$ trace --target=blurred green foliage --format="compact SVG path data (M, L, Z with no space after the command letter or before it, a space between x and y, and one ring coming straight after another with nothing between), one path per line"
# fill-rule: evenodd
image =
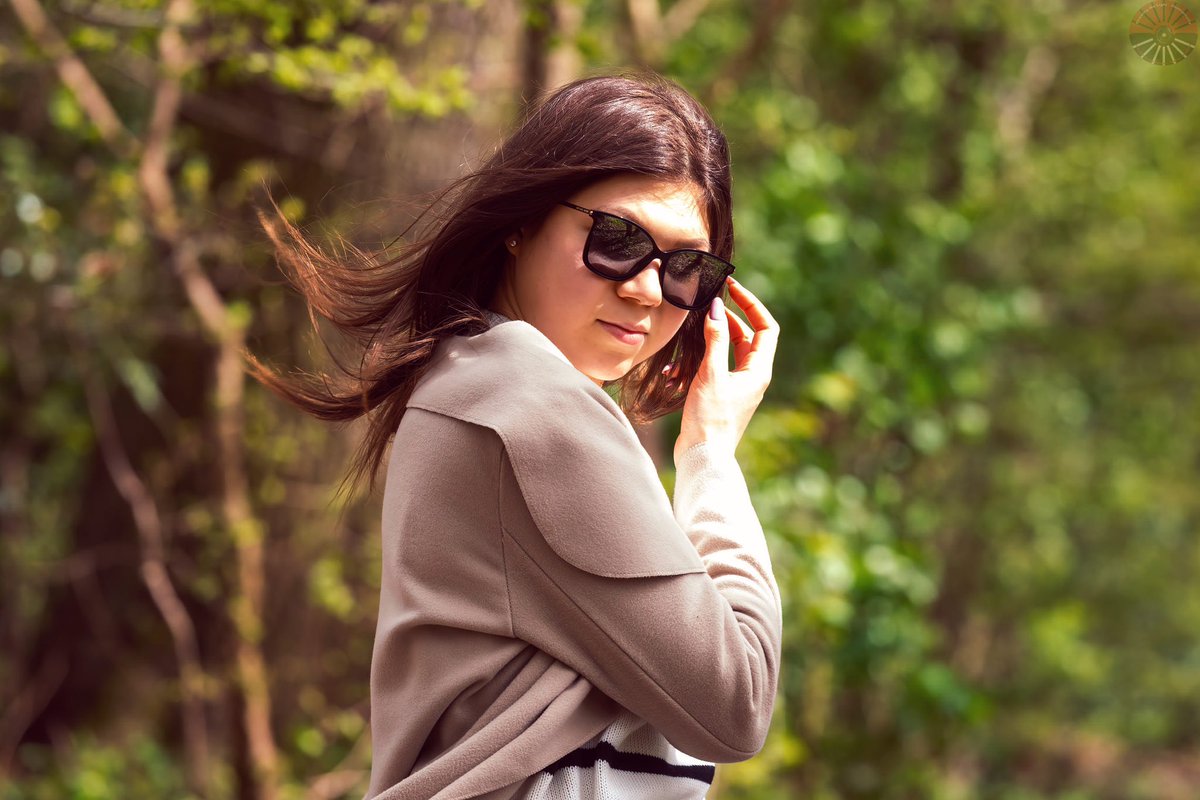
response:
M711 798L1191 798L1200 772L1200 611L1197 470L1200 465L1200 279L1194 267L1200 109L1195 58L1164 68L1139 60L1123 37L1138 4L857 2L713 2L649 62L702 96L731 139L740 279L766 303L783 328L771 388L738 451L771 545L785 605L784 669L772 735L758 758L720 767ZM38 698L11 748L10 798L186 797L176 717L180 690L163 624L139 585L137 543L122 502L106 483L81 378L90 369L112 397L120 429L168 524L171 572L198 627L207 701L230 730L238 705L230 700L234 531L226 530L215 495L211 435L211 348L147 228L135 161L108 153L83 109L10 15L0 14L0 253L0 432L0 541L1 697L13 709ZM497 68L454 45L454 31L476 24L477 43L519 61L521 29L553 27L573 8L582 22L548 40L594 66L620 66L637 57L624 7L596 2L514 3L508 28L482 2L296 3L221 1L196 12L203 62L184 77L189 100L169 146L176 201L236 324L283 363L307 363L304 314L269 275L268 247L250 223L249 204L260 179L288 186L282 207L296 222L348 226L355 212L321 206L327 189L392 169L360 144L353 165L311 144L367 117L397 127L420 120L481 122L481 76ZM283 796L302 796L322 774L364 769L365 696L379 572L374 505L331 506L333 481L347 451L321 424L280 413L279 403L251 385L245 399L246 450L256 514L268 547L264 646L270 671ZM130 131L145 130L163 4L145 2L46 9L107 90ZM217 739L210 796L228 796L239 783L241 739ZM37 680L68 650L76 666L59 699ZM327 796L361 797L366 774Z

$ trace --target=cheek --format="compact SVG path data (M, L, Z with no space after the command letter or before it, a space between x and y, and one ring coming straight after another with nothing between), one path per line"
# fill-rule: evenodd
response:
M544 313L553 313L578 296L583 277L578 275L578 271L569 254L560 251L551 246L542 246L527 254L526 261L518 266L522 273L520 280L526 304L536 304ZM580 263L579 269L586 271Z
M578 292L583 287L592 284L593 275L583 263L578 252L565 246L548 245L539 251L537 272L539 284L544 287L552 287L560 291L569 289Z

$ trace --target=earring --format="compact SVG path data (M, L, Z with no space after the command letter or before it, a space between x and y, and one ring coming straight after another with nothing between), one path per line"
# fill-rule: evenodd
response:
M510 240L509 245L514 248L516 247L518 243L516 239L512 239L514 240Z

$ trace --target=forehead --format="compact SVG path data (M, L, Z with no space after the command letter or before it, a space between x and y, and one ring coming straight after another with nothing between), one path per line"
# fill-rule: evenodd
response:
M694 184L665 182L649 176L630 175L606 179L578 193L572 201L583 206L625 217L643 226L663 249L691 247L705 248L709 247L709 234L704 216L701 189Z

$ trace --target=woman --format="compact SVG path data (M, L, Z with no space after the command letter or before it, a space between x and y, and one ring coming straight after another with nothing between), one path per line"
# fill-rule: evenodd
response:
M291 275L316 310L362 340L365 358L344 391L292 386L251 359L255 376L293 403L328 420L374 412L357 470L373 475L393 434L383 505L384 567L370 685L373 761L368 798L702 798L713 780L715 763L745 760L761 750L771 717L780 664L781 605L767 547L733 451L769 382L779 328L764 306L730 276L733 235L727 143L705 110L679 86L653 74L590 77L563 86L540 103L482 168L453 184L448 207L429 234L386 264L353 270L323 255L282 222L289 243L263 218ZM682 408L673 506L631 425ZM727 285L751 326L725 310L719 295Z

